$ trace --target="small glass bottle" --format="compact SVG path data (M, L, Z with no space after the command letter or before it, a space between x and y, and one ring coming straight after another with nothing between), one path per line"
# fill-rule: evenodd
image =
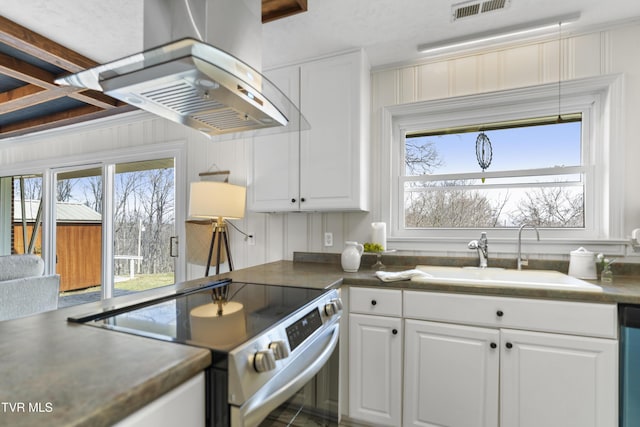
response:
M601 281L604 282L612 282L613 280L613 275L610 264L605 264L601 273Z

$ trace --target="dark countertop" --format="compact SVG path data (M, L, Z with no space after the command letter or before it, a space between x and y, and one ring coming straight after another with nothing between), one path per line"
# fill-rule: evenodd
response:
M199 279L180 284L106 301L62 309L26 318L0 322L0 402L40 404L45 410L50 402L51 412L35 413L11 412L8 407L0 406L0 425L22 426L43 425L70 426L108 426L122 419L203 370L210 362L210 354L207 350L134 336L66 322L68 316L94 312L113 304L170 294L177 288L197 285L208 280ZM407 281L385 283L376 278L372 270L364 263L358 273L345 273L336 262L304 262L279 261L222 274L235 280L257 283L325 288L341 286L366 286L523 297L563 299L567 300L640 304L640 277L615 277L611 284L603 285L603 293L478 286L459 286L418 283ZM389 271L401 271L415 266L390 265Z
M603 292L590 292L571 290L540 289L520 287L516 288L500 286L481 286L422 283L409 281L383 282L375 276L373 271L366 265L362 265L357 273L345 273L337 263L278 261L270 263L222 274L223 277L229 277L237 281L251 281L267 284L281 284L298 285L323 288L342 285L379 287L436 291L443 292L456 292L488 295L598 302L629 303L640 304L640 277L635 276L631 277L615 276L613 282L605 284L598 281L587 281L603 288ZM387 271L400 271L415 268L415 266L390 265Z
M92 303L53 311L29 317L0 322L0 402L24 403L26 409L12 412L7 404L0 404L0 426L29 427L36 425L74 426L110 426L194 376L211 363L210 351L188 346L168 343L83 325L67 323L66 316L98 311L105 303ZM38 405L43 412L29 412L29 404ZM167 293L168 289L149 294ZM133 299L129 296L120 299Z

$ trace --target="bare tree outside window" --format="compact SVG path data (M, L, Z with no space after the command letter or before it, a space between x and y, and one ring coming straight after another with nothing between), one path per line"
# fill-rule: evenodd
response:
M442 166L444 163L439 154L433 142L428 140L424 141L421 141L417 139L407 139L405 143L405 159L406 173L409 175L421 175L430 173Z
M120 165L122 170L116 173L116 192L114 225L115 239L114 254L126 257L141 257L140 261L135 263L137 267L136 274L157 274L173 272L174 264L169 252L169 238L175 234L175 210L174 189L175 185L173 159L161 161L154 168L142 163L135 163ZM130 274L130 263L116 263L116 275ZM167 162L171 165L163 166Z
M19 198L21 193L20 192L21 180L22 182L22 191L24 191L24 200L40 200L42 192L42 177L40 176L34 177L30 176L28 177L14 177L13 183L14 187L14 192L15 198Z
M69 202L72 198L74 185L75 183L73 179L62 179L57 181L57 195L56 197L58 202Z
M584 226L584 206L582 193L573 193L566 188L560 187L550 188L542 188L526 193L526 197L521 201L516 212L512 218L512 222L517 225L530 224L540 227L557 228L571 228Z
M581 165L581 121L574 120L567 123L535 123L526 125L496 126L496 130L487 133L493 144L494 161L487 172L481 170L475 155L476 126L454 132L447 130L418 133L405 137L405 182L404 209L405 228L482 228L515 227L526 224L550 228L583 228L585 223L583 175L579 172ZM452 178L463 175L464 179Z

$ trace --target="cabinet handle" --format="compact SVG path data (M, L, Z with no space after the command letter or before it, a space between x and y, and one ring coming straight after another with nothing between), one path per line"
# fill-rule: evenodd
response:
M493 342L491 344L490 342L490 347L493 349L497 348L497 344Z
M513 346L513 344L509 342L506 343L506 348L509 349L511 349Z
M301 202L305 202L305 198L303 196L301 199Z
M398 330L394 328L392 331L393 336L394 335L397 335L398 334Z
M295 197L294 199L293 197L291 200L291 203L295 203L296 201Z
M496 313L496 314L498 317L502 317L504 315L503 311L499 310Z
M377 306L377 301L376 300L372 300L371 303L371 305L375 306L376 304Z

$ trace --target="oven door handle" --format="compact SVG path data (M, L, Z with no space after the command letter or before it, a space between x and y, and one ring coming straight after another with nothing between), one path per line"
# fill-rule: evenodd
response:
M312 343L303 353L304 357L300 355L289 365L289 369L282 372L267 383L240 407L231 406L232 427L256 427L275 409L294 395L308 382L315 376L326 363L336 347L339 337L339 324L335 323L332 327L327 329L325 334Z

